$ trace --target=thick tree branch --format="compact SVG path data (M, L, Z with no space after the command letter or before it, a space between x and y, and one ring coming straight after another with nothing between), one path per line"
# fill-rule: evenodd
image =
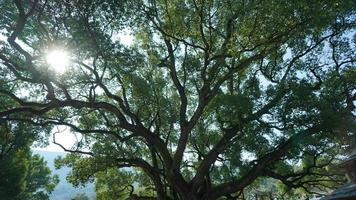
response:
M216 186L209 192L205 195L203 199L217 199L218 197L240 191L253 182L256 178L260 176L267 167L272 164L281 159L288 151L291 148L299 142L300 138L306 137L316 133L321 130L321 125L316 125L313 127L305 130L295 135L291 136L288 140L277 147L272 151L263 156L254 162L253 166L249 172L244 176L240 179L220 184Z

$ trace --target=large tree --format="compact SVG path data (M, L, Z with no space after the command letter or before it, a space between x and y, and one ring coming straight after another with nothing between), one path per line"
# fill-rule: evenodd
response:
M67 165L73 168L69 178L75 185L98 178L98 189L103 197L121 196L137 199L234 199L244 196L244 189L252 187L264 178L271 178L290 189L302 189L308 193L320 193L342 180L330 167L342 154L342 149L355 142L355 67L355 3L351 0L319 1L278 1L150 0L146 1L84 0L49 1L45 0L3 0L0 6L0 29L2 36L0 58L0 96L14 102L0 112L0 120L30 123L43 128L60 125L68 127L82 138L71 148L66 148L71 154L57 162L58 166ZM67 70L62 73L56 72L45 57L54 48L67 49L72 58ZM125 30L135 37L132 45L122 44L122 34Z

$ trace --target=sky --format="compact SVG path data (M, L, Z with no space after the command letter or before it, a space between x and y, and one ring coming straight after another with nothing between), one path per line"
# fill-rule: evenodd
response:
M31 149L43 151L60 152L65 152L61 147L53 143L53 137L55 134L55 141L60 144L64 146L66 148L70 149L73 145L77 139L77 138L74 133L71 133L69 128L58 126L53 129L49 139L49 145L46 147L42 148L36 147Z

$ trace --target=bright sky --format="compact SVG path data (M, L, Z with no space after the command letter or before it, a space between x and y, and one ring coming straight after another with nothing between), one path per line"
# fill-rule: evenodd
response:
M69 67L70 61L69 52L65 50L61 49L57 48L59 49L50 49L46 56L46 61L50 66L53 69L57 72L60 73L64 73L67 69L68 65Z
M112 40L114 41L118 40L123 44L127 46L131 46L132 45L134 41L134 37L132 33L133 32L128 29L125 29L123 30L117 34L115 34L112 36Z
M64 126L59 126L53 130L52 134L49 140L50 144L44 148L33 148L36 150L40 150L56 152L64 152L61 147L53 143L53 132L56 136L55 139L57 143L59 143L65 147L69 149L73 145L77 139L74 133L71 133L69 128L65 128ZM70 53L64 49L57 49L53 48L55 49L50 49L47 55L45 55L46 62L58 73L64 73L67 69L70 64ZM124 30L111 38L115 41L118 40L126 46L132 45L134 40L134 36L130 32L129 30Z
M74 134L70 132L70 129L63 126L59 126L54 128L51 135L49 139L49 144L47 147L43 148L32 148L35 150L49 151L56 152L64 152L64 150L59 146L53 143L53 135L54 133L56 137L55 138L56 142L62 145L66 148L70 149L73 145L77 139L77 138Z

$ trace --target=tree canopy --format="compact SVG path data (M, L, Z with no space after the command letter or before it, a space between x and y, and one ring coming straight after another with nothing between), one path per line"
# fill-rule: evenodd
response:
M68 0L58 1L36 0L3 0L0 4L0 27L1 38L0 45L0 98L6 100L0 111L0 120L12 123L21 123L47 130L57 126L66 126L81 138L70 148L58 144L71 154L57 160L57 167L68 166L73 169L68 178L75 186L96 179L98 199L126 198L133 199L178 199L201 200L254 198L248 196L254 188L260 188L268 181L275 182L278 190L275 195L297 195L299 190L305 195L322 194L344 180L333 168L348 146L355 144L355 61L356 56L355 17L356 4L351 0L319 1L282 1L158 0L138 1L92 0ZM54 49L66 50L71 59L65 72L57 72L45 57ZM132 44L124 43L122 34L129 31L133 38Z

